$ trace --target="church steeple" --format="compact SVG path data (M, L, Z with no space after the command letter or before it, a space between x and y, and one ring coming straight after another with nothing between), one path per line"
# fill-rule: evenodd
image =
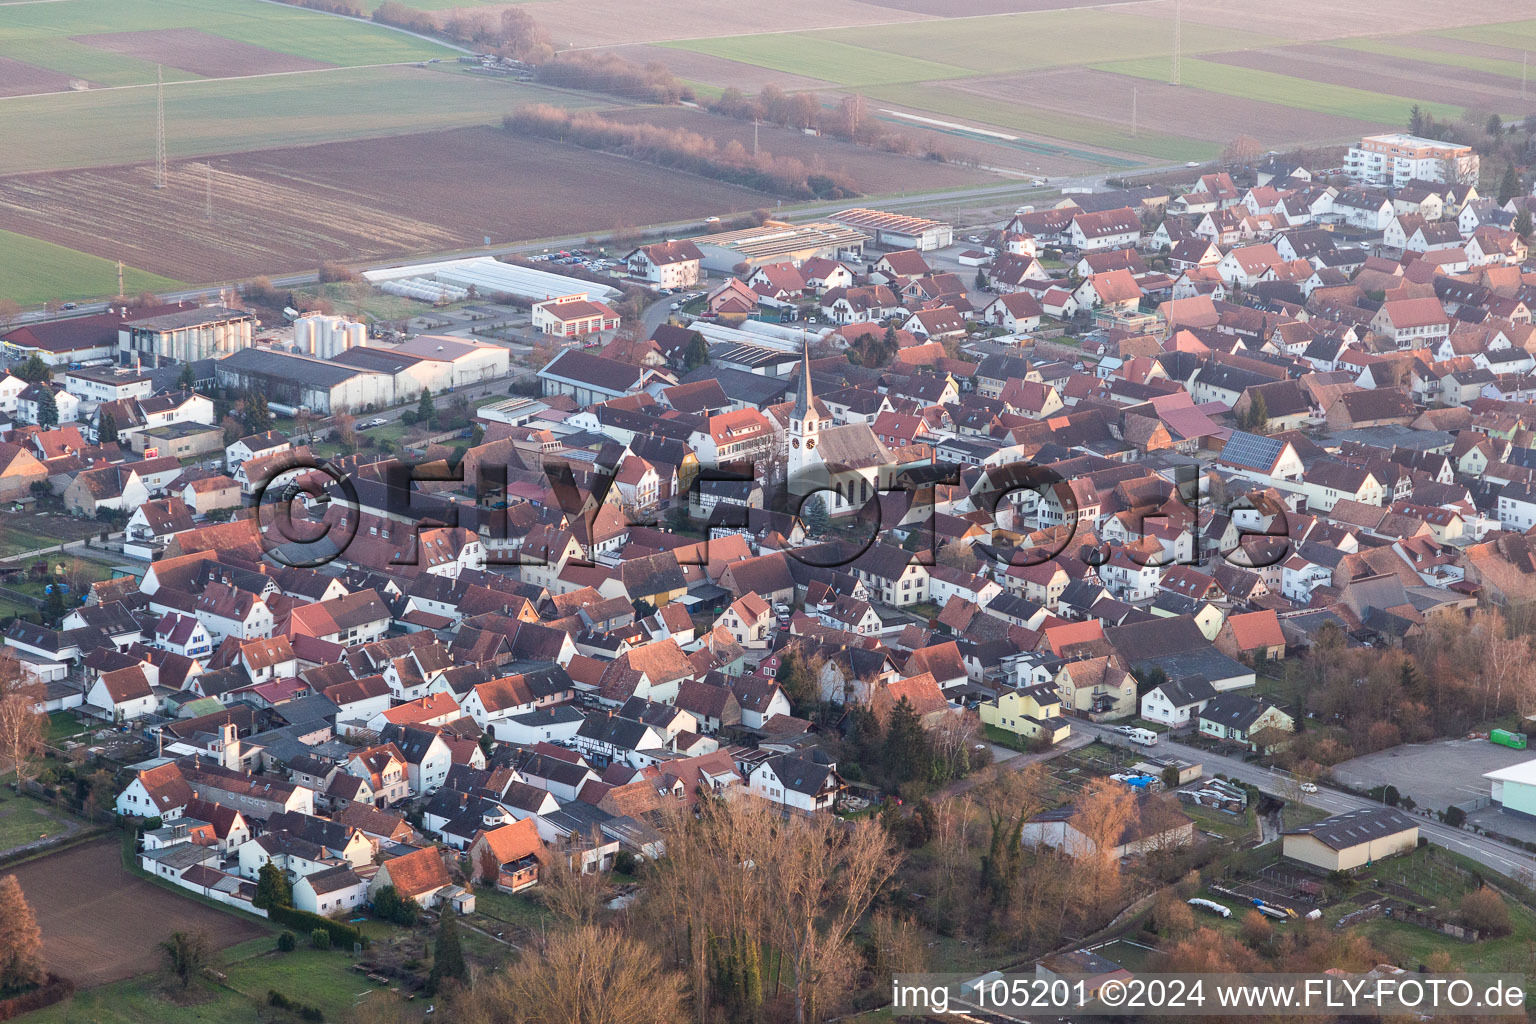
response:
M811 486L807 481L807 471L819 463L819 454L813 451L817 445L820 423L816 409L810 371L808 347L802 346L801 375L793 411L789 419L788 477L792 493L804 493L804 489Z
M794 407L793 418L802 422L814 416L814 398L812 386L809 361L808 344L802 343L801 378L797 392L796 402Z

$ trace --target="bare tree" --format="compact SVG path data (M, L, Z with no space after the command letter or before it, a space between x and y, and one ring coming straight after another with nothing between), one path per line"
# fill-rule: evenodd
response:
M1085 897L1101 907L1113 902L1118 896L1120 888L1120 859L1118 851L1128 827L1138 812L1135 796L1129 787L1113 779L1096 777L1085 788L1077 799L1070 822L1073 828L1085 838L1090 847L1080 852L1080 875L1085 891Z
M20 305L12 299L0 299L0 329L6 328L15 322L21 311Z
M830 816L792 819L784 837L771 852L778 898L767 903L769 939L783 954L793 974L795 1017L798 1024L820 1019L820 1011L849 956L849 935L894 872L900 859L890 847L881 826L873 820L863 820L850 827Z
M687 942L688 950L677 958L694 966L695 1005L700 1019L708 1019L711 980L707 965L712 946L722 942L741 948L765 947L775 959L779 983L790 988L798 1024L819 1019L857 963L850 935L893 874L900 860L877 821L867 820L852 825L828 815L787 817L765 802L744 794L729 800L706 800L697 818L678 813L667 830L667 857L658 863L656 883L649 887L646 911L664 925L677 942Z
M1254 137L1247 135L1239 135L1231 141L1223 152L1222 159L1224 163L1232 165L1250 165L1257 162L1263 154L1262 146Z
M42 695L40 686L23 675L19 662L10 650L0 651L0 775L14 773L15 788L19 792L22 784L32 773L33 760L41 750L44 734L44 717L39 708Z
M673 1024L685 1018L684 986L677 972L667 969L654 949L625 934L588 925L552 935L541 947L527 951L514 967L457 998L446 1016L461 1024Z
M594 924L601 911L608 888L607 880L598 871L587 872L582 870L580 842L572 844L571 849L561 849L559 844L550 846L539 872L539 894L546 907L556 916L579 926Z

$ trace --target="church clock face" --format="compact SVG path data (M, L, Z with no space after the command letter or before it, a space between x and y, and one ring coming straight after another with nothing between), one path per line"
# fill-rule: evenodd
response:
M813 439L808 439L806 442L806 446L807 450L813 449L817 442Z
M794 448L800 448L800 439L796 438L792 439L791 443Z

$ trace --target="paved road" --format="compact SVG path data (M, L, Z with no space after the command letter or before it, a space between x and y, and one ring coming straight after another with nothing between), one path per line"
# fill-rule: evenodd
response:
M1506 875L1522 872L1536 872L1536 857L1525 851L1467 831L1447 826L1435 819L1413 814L1421 834L1437 844L1457 852ZM1154 750L1158 754L1175 756L1203 764L1208 775L1219 773L1282 796L1288 788L1288 779L1285 773L1251 764L1238 759L1169 740L1165 734ZM1375 801L1321 785L1316 794L1302 794L1302 803L1333 814L1378 805ZM1124 746L1130 745L1110 727L1073 719L1073 730L1093 731L1103 738Z

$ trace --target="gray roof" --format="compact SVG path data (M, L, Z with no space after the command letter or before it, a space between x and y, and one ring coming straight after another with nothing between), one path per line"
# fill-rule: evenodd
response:
M219 368L234 371L302 382L308 385L330 388L345 382L365 371L338 365L327 361L252 348L239 350L219 362Z
M1311 835L1332 849L1342 850L1418 827L1415 822L1396 809L1381 807L1368 807L1340 814L1306 825L1287 830L1283 835Z
M1262 702L1240 694L1224 693L1213 698L1200 713L1201 720L1216 723L1229 728L1235 728L1246 732L1258 718L1266 712L1270 706Z
M1202 676L1195 675L1176 680L1170 680L1156 687L1174 707L1187 707L1204 700L1209 700L1216 696L1216 692L1209 682Z

